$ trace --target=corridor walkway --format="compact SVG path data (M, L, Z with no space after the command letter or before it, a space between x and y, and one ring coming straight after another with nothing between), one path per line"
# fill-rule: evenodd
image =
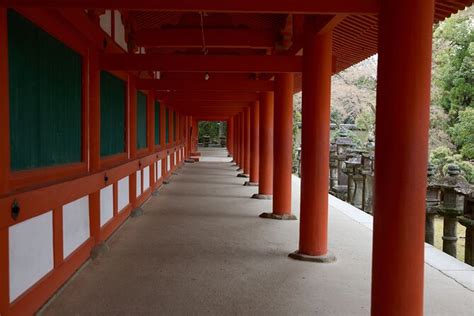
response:
M44 315L164 315L170 314L191 315L205 314L218 315L296 315L309 314L332 315L366 315L370 313L371 230L333 207L330 213L330 248L339 260L334 264L319 264L295 261L286 256L296 249L298 240L298 221L279 221L260 219L258 214L271 209L271 201L255 200L249 198L257 188L241 186L245 179L237 178L235 168L222 149L203 149L203 159L200 163L187 164L174 175L170 183L160 189L158 196L151 198L143 207L145 212L143 216L129 219L108 241L110 250L87 264L40 312ZM426 265L425 310L427 315L470 315L474 293L430 266ZM298 216L298 181L294 180L294 211Z

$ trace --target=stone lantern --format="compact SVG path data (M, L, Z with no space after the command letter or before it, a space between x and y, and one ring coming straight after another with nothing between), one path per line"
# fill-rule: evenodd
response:
M372 213L372 207L373 187L374 165L374 154L375 144L373 140L373 137L369 136L368 142L366 146L366 150L362 154L361 167L360 172L363 176L363 185L362 208L363 210L369 213Z
M220 136L220 145L221 147L225 147L226 145L226 136Z
M209 147L210 140L210 136L206 135L204 136L203 137L204 147Z
M341 129L340 133L336 140L336 149L337 171L337 184L333 188L332 192L340 199L345 199L347 192L348 176L344 173L345 163L348 157L348 152L351 147L353 147L353 143L351 139L348 135L346 129Z
M439 209L439 201L440 203L439 194L440 192L439 185L436 183L434 168L430 163L427 170L427 181L426 204L426 210L425 233L425 242L434 245L434 216L438 213Z
M333 140L330 145L330 166L329 164L330 172L330 181L329 188L330 186L330 191L337 185L338 173L338 168L337 170L338 165L337 156L337 147L335 142Z
M474 228L474 195L471 191L471 194L465 197L464 207L463 214L458 220L460 224L466 227L465 252L465 262L470 265L474 267L474 236L473 232Z
M464 200L464 195L470 194L472 190L470 185L462 175L460 175L460 170L458 166L453 164L449 164L447 172L447 175L441 179L440 183L441 193L441 203L439 213L444 217L443 228L443 251L455 257L456 257L456 251L457 233L456 231L457 217L463 214Z
M363 176L360 172L362 166L361 157L361 151L354 151L355 156L346 161L346 170L348 177L348 202L358 208L362 208L363 183Z

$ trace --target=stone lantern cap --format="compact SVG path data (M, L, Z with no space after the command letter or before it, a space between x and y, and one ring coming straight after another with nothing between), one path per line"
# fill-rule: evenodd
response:
M340 128L339 134L335 141L336 145L348 146L352 146L353 144L352 139L350 138L348 133L346 129L342 128L341 130Z
M348 166L354 167L360 165L361 165L361 156L355 156L345 161L345 164Z
M352 146L353 144L352 139L349 137L348 137L344 136L346 137L338 137L336 140L336 145L341 146Z
M472 191L472 187L466 179L460 174L460 170L458 165L453 164L449 164L447 170L447 175L442 178L439 182L439 186L444 189L453 189L456 193L464 195L469 195Z

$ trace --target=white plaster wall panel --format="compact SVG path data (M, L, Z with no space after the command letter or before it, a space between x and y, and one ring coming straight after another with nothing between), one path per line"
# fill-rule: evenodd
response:
M13 301L53 269L54 264L53 253L53 221L52 210L48 212L25 221L13 226L9 227L9 269L10 286L9 290L11 303Z
M149 166L148 166L143 169L143 177L144 177L143 181L144 191L148 189L150 186L150 170Z
M167 162L166 167L167 169L165 170L169 171L170 169L170 156L168 153L167 158Z
M89 238L90 234L89 217L89 196L85 196L63 206L63 257L66 258Z
M137 197L141 195L142 192L141 187L141 170L138 170L136 173L136 195Z
M100 190L100 223L101 227L109 221L113 216L113 185L110 185Z
M110 37L112 28L111 23L111 10L106 10L104 14L100 16L100 26Z
M115 39L116 43L120 46L126 51L127 51L127 45L125 39L125 33L124 26L122 22L122 17L120 12L116 10L114 11L115 31Z
M158 167L157 168L157 179L160 179L162 176L162 160L159 160L157 163Z
M154 171L155 172L151 173L152 177L151 181L152 183L156 182L156 162L153 163L154 169Z
M120 211L124 209L129 203L129 178L128 176L118 181L118 211Z

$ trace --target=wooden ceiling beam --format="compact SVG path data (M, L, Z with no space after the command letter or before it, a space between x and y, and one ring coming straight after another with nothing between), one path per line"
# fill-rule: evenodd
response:
M243 92L222 92L214 91L216 92L202 91L181 91L179 92L158 92L154 94L157 99L166 99L170 103L176 103L174 102L182 103L200 101L235 101L252 102L259 101L259 93Z
M299 1L277 0L243 0L233 1L211 0L200 0L202 1L191 0L80 0L0 0L0 6L5 7L36 7L59 8L102 9L143 10L176 11L201 12L227 12L250 13L276 13L280 14L284 13L303 14L377 14L379 11L379 0L303 0Z
M260 92L273 91L274 87L273 81L253 80L245 80L231 79L225 80L219 79L219 80L211 78L208 80L204 80L204 74L201 80L161 79L139 79L137 82L137 88L144 90L173 91L219 91L252 92Z
M204 32L206 48L239 48L262 49L266 49L274 47L277 36L273 31L259 31L247 29L205 29ZM203 47L202 33L201 29L191 28L177 28L175 29L145 29L137 31L134 36L135 40L137 46L146 47L186 48L194 48Z
M196 72L214 72L274 73L292 73L301 72L302 68L302 58L299 56L277 56L271 55L257 56L241 55L243 56L220 55L153 55L143 54L139 55L123 54L101 54L100 59L101 68L105 70L145 71Z

